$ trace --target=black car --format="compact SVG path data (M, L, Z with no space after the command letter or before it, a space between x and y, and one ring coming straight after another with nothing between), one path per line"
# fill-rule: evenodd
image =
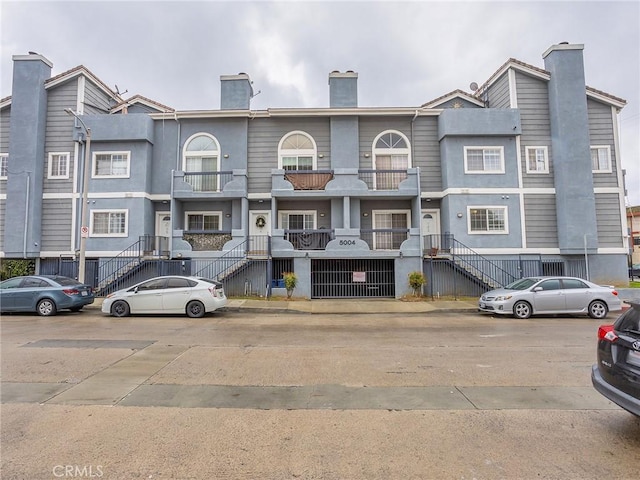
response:
M640 303L630 303L631 307L625 312L612 324L599 326L598 333L597 364L592 367L592 382L594 387L607 398L633 414L640 416Z

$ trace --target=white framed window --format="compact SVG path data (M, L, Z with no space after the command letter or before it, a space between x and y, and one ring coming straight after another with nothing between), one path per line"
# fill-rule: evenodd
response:
M92 178L129 178L130 174L130 152L126 151L120 151L116 152L94 152L93 157L93 161Z
M185 181L191 185L194 191L219 191L220 181L219 171L220 145L215 137L207 133L198 133L189 137L185 143L183 151L183 169L186 174Z
M406 170L411 167L410 144L406 136L398 131L385 131L380 134L374 139L372 153L373 170L381 170L384 172L376 172L374 178L374 189L379 190L384 190L397 189L400 182L407 178Z
M604 146L591 146L590 150L591 152L592 172L597 173L612 173L611 151L610 146L606 145Z
M69 179L69 172L70 152L52 152L48 154L48 179Z
M90 221L90 228L91 236L96 237L126 237L128 234L128 210L91 210Z
M467 146L464 149L464 163L465 173L472 174L500 174L505 173L504 152L504 147L500 146L483 147Z
M508 234L508 211L507 207L499 206L467 206L468 230L468 234Z
M6 179L8 175L8 153L0 153L0 179Z
M315 230L317 222L317 212L308 210L309 211L279 211L279 228L285 230Z
M549 173L548 151L548 147L544 146L528 146L526 149L526 173L543 174Z
M278 145L278 168L285 170L317 170L317 147L313 137L302 131L294 131L283 136Z
M410 210L372 210L373 246L373 250L399 250L401 245L408 237L408 230L410 227ZM375 231L377 230L398 230L396 231Z
M185 212L185 230L192 231L217 231L221 230L222 220L222 212Z

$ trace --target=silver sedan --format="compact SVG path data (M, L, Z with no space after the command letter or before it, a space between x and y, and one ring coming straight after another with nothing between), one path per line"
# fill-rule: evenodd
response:
M497 314L512 315L523 320L535 314L587 314L593 318L600 319L605 317L609 311L618 311L622 309L622 303L613 287L597 285L591 282L576 277L524 277L502 288L484 293L479 300L478 305L480 311Z
M202 317L205 313L212 312L226 305L227 301L222 284L212 280L196 277L172 276L164 276L150 279L126 289L120 290L107 296L104 300L102 306L102 312L119 317L127 316L131 314L185 314L191 317Z

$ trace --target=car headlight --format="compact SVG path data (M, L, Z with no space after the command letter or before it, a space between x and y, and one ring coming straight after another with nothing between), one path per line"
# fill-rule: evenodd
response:
M495 299L495 301L504 301L508 300L512 298L512 295L507 295L503 296L497 296Z

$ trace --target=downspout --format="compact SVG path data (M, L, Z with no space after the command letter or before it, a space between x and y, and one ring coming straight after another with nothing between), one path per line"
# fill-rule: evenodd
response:
M26 181L26 201L24 221L23 240L23 259L26 259L27 243L27 236L28 222L30 202L30 172L26 172L27 176Z
M170 209L170 213L171 223L170 228L169 247L170 257L173 258L173 227L175 219L174 214L174 197L175 171L172 171L171 180L171 188ZM177 114L174 110L174 119L177 124L177 142L176 165L176 170L180 170L180 145L181 129L181 125L177 117Z

